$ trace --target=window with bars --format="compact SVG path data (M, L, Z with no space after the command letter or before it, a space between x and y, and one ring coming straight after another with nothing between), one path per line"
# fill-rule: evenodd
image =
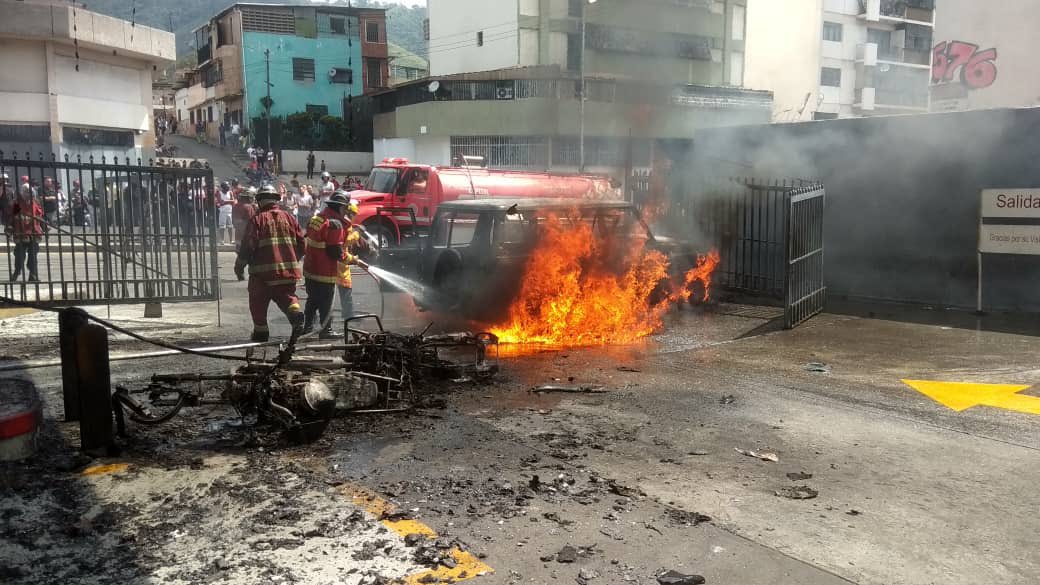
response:
M111 146L129 148L134 147L134 137L132 131L122 131L64 126L63 131L63 141L70 144L104 146Z
M315 62L313 59L301 58L292 58L293 79L296 81L315 81Z
M380 43L380 28L378 22L366 22L366 41L370 43Z
M383 87L384 85L382 77L382 69L380 60L376 59L367 59L365 64L367 71L367 81L369 87Z
M823 40L828 41L841 42L843 39L843 25L839 23L827 22L823 22Z
M453 136L450 140L452 164L462 164L463 156L482 156L489 168L508 169L548 169L548 138L543 136Z
M296 35L296 21L294 15L291 11L268 9L242 9L242 26L245 31L293 35Z
M333 34L347 34L346 25L346 19L342 17L330 17L329 21L330 25L330 29Z

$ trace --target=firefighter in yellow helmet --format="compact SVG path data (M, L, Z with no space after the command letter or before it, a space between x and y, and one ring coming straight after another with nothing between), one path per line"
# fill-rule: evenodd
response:
M368 247L367 239L363 238L357 229L351 229L351 225L359 212L359 207L356 200L350 200L349 204L345 207L343 215L348 224L348 232L343 249L343 256L339 264L339 274L337 282L342 316L344 321L354 315L353 308L351 266L357 263L359 259L358 255L365 252Z

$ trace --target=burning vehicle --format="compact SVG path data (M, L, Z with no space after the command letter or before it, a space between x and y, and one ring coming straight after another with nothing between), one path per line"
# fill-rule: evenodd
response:
M711 274L719 260L717 252L699 256L693 249L672 240L656 238L632 204L622 201L579 201L563 199L491 199L447 202L441 205L433 220L430 237L421 250L419 264L420 280L433 291L425 305L454 311L493 326L490 330L504 342L590 344L632 341L659 329L663 313L678 302L709 299Z

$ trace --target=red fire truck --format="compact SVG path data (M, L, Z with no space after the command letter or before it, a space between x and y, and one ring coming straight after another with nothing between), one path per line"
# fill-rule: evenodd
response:
M481 166L443 167L410 163L406 158L387 158L373 168L362 189L351 192L351 197L359 202L360 213L355 221L363 225L371 234L379 239L381 248L393 248L412 238L416 238L427 233L435 212L441 203L460 199L513 198L575 198L609 200L622 198L619 186L608 177L595 175L516 171L490 170Z

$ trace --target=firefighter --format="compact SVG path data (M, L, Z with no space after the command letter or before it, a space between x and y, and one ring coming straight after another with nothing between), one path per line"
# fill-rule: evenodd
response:
M342 215L351 202L346 192L337 191L328 200L324 209L312 218L308 225L304 263L304 278L308 297L306 302L304 333L309 333L313 328L316 315L320 317L321 324L320 339L331 339L339 337L332 332L331 309L340 275L339 263L343 259L349 221Z
M279 195L273 185L262 186L257 195L260 211L247 223L234 269L239 282L245 279L244 272L246 265L250 268L248 288L250 311L254 326L251 338L253 342L266 342L270 338L267 316L268 305L272 301L285 313L293 327L294 333L298 333L303 324L303 316L296 293L296 285L301 276L297 251L303 248L303 238L299 226L292 215L278 207Z
M352 297L352 279L350 270L351 266L357 264L359 259L358 255L362 253L368 249L368 242L362 237L359 231L350 227L354 219L359 214L359 206L356 200L351 200L347 206L344 215L347 221L348 234L345 241L343 256L338 266L339 274L337 285L340 301L342 317L345 321L354 316Z
M27 182L20 187L19 196L12 209L7 229L15 243L15 266L9 281L14 282L20 278L24 267L28 267L28 280L33 283L38 281L37 255L39 250L39 244L44 232L44 212L34 196L31 188Z

